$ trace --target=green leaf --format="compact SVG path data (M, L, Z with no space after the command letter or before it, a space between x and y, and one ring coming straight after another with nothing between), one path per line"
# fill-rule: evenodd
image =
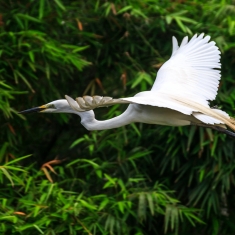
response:
M147 193L146 196L148 201L148 205L152 216L153 214L154 216L154 207L153 196L149 193Z
M12 188L14 186L14 182L13 182L12 178L7 170L2 166L0 166L0 169L3 173L9 180L11 182Z
M80 138L78 139L71 144L70 148L72 148L79 144L80 143L86 140L84 139L86 138Z
M35 62L34 53L31 51L29 51L29 56L32 62L34 63Z
M45 8L44 10L45 0L40 0L39 5L39 14L38 18L41 20L42 19L44 15L44 12Z
M58 7L64 11L66 11L66 9L64 5L62 4L60 0L54 0Z
M33 155L31 154L25 156L9 161L11 162L5 163L5 166L9 166L10 165L15 164L15 163L27 158L31 157Z
M138 216L140 219L141 220L145 220L146 218L146 197L145 193L140 193L139 196L138 211Z
M17 13L15 16L20 18L26 20L38 23L41 23L41 20L38 19L29 15L25 14Z
M117 14L121 14L132 9L133 7L131 5L127 5L129 6L126 6L121 9L117 12Z

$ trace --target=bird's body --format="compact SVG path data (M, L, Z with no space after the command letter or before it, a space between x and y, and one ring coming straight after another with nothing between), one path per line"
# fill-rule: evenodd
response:
M177 40L173 37L173 51L171 57L159 70L155 81L151 90L138 93L133 97L114 99L107 97L96 96L92 97L89 96L79 97L75 100L68 96L65 96L66 100L57 100L39 107L23 111L22 113L37 112L74 113L80 116L82 125L89 130L99 130L115 128L135 122L139 122L153 124L175 126L196 125L215 129L235 137L233 132L226 130L226 125L235 131L235 121L225 112L216 108L209 108L209 100L214 100L217 94L220 77L220 52L214 42L209 42L210 38L209 36L204 37L204 33L198 36L196 34L188 43L188 37L185 37L179 48ZM126 103L129 105L125 112L118 116L108 120L102 121L95 120L94 108Z
M189 125L192 121L196 122L196 119L192 116L186 115L177 111L167 108L158 107L154 106L154 107L146 105L134 104L130 104L126 112L131 113L132 113L133 118L134 122L140 122L150 124L164 125L171 126L182 126ZM135 117L138 117L136 121ZM168 117L167 119L165 118Z
M157 107L153 107L146 105L134 104L130 104L124 113L116 117L109 120L101 121L96 120L93 111L87 111L86 114L89 114L89 121L86 121L88 117L84 118L82 117L81 123L86 129L91 130L100 130L117 128L132 123L140 122L142 123L162 125L175 126L182 126L189 125L193 122L197 121L193 116L189 116L181 113L177 111L166 108ZM168 117L166 120L166 116Z
M143 123L152 124L174 126L198 125L205 123L200 120L201 119L208 119L213 125L225 128L224 122L220 121L220 117L215 116L220 114L220 111L227 119L228 115L226 113L217 109L212 109L208 106L209 107L201 107L201 105L192 101L188 104L172 99L167 100L165 96L159 93L157 97L155 93L150 91L148 92L142 92L133 97L120 99L125 102L125 101L132 102L134 101L138 103L129 104L126 110L120 115L111 119L103 121L99 121L95 119L95 115L93 110L82 112L73 112L81 117L81 123L86 129L91 130L100 130L116 128L132 123L139 122ZM70 97L66 97L71 106L75 109L79 107L76 102L73 102ZM145 102L151 103L151 101L156 103L157 99L159 103L159 106L144 105ZM200 106L204 111L204 113L208 112L210 116L203 114L200 110ZM180 108L184 113L177 111L177 108ZM172 106L176 109L169 108L163 106ZM199 115L200 119L195 118ZM167 101L169 104L163 104ZM191 106L195 105L195 107Z

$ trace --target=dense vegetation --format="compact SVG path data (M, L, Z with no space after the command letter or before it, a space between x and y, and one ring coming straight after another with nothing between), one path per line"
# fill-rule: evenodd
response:
M45 114L19 115L17 111L44 104L57 99L63 98L65 94L75 97L85 94L92 95L107 95L113 97L131 96L140 91L149 90L154 81L157 70L171 55L171 39L174 34L180 41L185 36L203 32L211 36L222 52L222 78L217 100L210 105L216 104L232 115L234 111L235 102L235 40L235 6L233 1L219 0L206 1L198 0L185 1L135 0L115 0L111 2L102 0L71 1L61 0L19 1L0 0L0 136L1 140L0 155L0 234L93 234L134 234L139 235L160 234L201 235L216 234L228 235L235 234L235 197L235 175L234 140L222 134L207 129L191 127L176 128L141 124L135 124L112 130L89 132L81 125L77 116L63 114L49 115ZM126 106L117 105L112 107L95 110L98 119L106 119L117 115L124 111Z

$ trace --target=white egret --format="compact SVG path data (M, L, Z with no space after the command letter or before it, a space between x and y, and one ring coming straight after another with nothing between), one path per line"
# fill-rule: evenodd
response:
M135 122L174 126L179 126L194 125L212 128L229 135L235 137L235 133L227 130L226 125L235 132L235 120L225 112L216 108L210 108L208 101L216 98L220 77L220 51L213 41L209 42L210 37L203 34L198 35L194 35L189 42L186 36L179 47L177 39L173 36L173 50L170 58L159 70L155 81L151 90L138 93L133 97L114 99L109 97L93 96L94 97L87 96L79 97L75 100L66 95L65 99L57 100L41 106L20 112L21 113L41 112L46 113L73 113L81 116L81 124L88 130L99 130L117 128ZM125 112L120 115L109 120L101 121L96 120L93 110L98 107L102 107L121 103L130 103Z

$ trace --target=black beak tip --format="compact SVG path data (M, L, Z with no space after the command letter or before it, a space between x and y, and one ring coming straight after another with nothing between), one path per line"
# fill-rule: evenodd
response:
M37 107L33 108L25 110L18 112L18 114L34 113L36 113L41 111L45 109L45 108L44 108Z

